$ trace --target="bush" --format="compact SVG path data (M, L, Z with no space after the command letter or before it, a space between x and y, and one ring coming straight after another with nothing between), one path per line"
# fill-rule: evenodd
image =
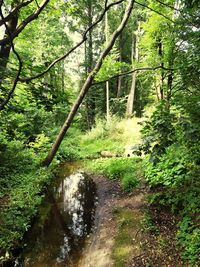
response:
M135 175L134 173L125 173L122 179L122 186L124 190L129 191L138 186L139 182L139 180Z

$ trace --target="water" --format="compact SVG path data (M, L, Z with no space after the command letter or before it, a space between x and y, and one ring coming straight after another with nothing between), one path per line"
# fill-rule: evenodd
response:
M27 245L20 260L16 260L15 266L32 267L61 267L76 266L76 263L80 257L85 240L91 231L94 219L95 207L95 200L96 188L94 182L85 174L81 172L73 172L78 166L62 165L60 176L50 187L43 204L40 209L38 218L27 235L26 240Z

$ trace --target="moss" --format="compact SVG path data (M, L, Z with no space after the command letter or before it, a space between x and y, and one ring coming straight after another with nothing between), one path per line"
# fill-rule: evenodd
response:
M132 210L125 208L118 208L113 211L114 215L115 215L118 227L117 235L116 235L113 249L112 254L112 255L114 262L114 266L117 267L122 267L129 258L131 256L136 255L136 256L140 254L140 248L139 243L138 233L141 229L141 225L142 213L136 210Z

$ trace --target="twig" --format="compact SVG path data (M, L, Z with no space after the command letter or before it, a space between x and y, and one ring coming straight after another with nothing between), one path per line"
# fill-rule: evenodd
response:
M6 23L7 22L4 22L4 25L8 34L10 37L10 41L13 52L16 56L18 60L19 64L18 71L12 86L12 88L9 92L7 96L1 104L0 102L0 110L3 110L8 103L12 97L17 85L22 69L23 64L21 59L19 55L15 49L14 45L12 40L10 31ZM5 21L1 8L0 9L0 15L3 21Z
M166 16L160 12L150 7L149 6L136 1L135 2L135 3L148 9L154 12L168 20L173 23L175 23L172 19Z
M43 76L44 75L53 67L59 62L62 60L64 60L66 58L74 51L84 43L87 39L87 35L89 31L93 28L100 22L101 22L105 14L112 6L122 3L125 0L120 0L115 2L114 2L108 5L104 10L99 18L91 26L86 29L82 36L82 40L80 41L65 54L60 57L56 59L42 72L34 76L27 78L20 78L20 81L23 82L28 82L32 80L36 79Z
M35 0L37 7L40 8L40 7L37 0Z
M159 0L156 0L156 2L160 3L160 4L165 6L171 9L176 11L181 12L181 10L174 7Z
M133 73L137 71L153 71L158 69L162 69L167 71L171 70L175 70L173 69L166 68L162 66L158 66L156 67L148 67L140 68L136 68L127 72L124 72L113 76L108 78L108 79L98 82L93 83L92 86L107 82L108 81L111 79L117 78L121 76L125 76Z

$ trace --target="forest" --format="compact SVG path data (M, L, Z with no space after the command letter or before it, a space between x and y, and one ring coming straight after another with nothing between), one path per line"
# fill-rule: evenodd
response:
M26 246L25 237L32 227L51 184L55 180L63 163L82 162L84 171L90 176L105 177L105 186L119 184L120 197L133 205L137 194L144 196L144 202L138 210L124 206L110 207L117 234L113 234L114 245L111 249L112 263L99 263L95 267L152 266L200 266L200 79L200 0L65 0L0 0L0 244L0 266L69 266L67 265L16 265L16 258ZM130 238L141 245L142 252L133 255L134 246ZM84 267L88 265L68 265ZM138 216L137 224L134 217Z

